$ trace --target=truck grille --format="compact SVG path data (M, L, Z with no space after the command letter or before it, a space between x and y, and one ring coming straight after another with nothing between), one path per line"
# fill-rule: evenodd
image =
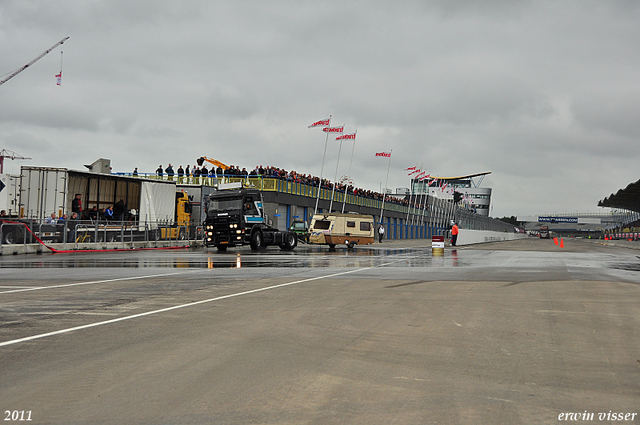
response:
M235 231L231 232L230 224L237 224L237 220L230 219L225 217L226 218L217 218L209 222L208 225L213 226L213 241L216 243L233 243L238 241L235 238Z

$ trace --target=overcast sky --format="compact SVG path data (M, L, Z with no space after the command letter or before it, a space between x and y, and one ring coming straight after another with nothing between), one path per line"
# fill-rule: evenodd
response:
M627 0L585 1L341 1L259 0L255 1L83 0L56 1L4 0L0 2L0 75L7 76L68 35L67 42L0 87L0 147L33 159L26 161L5 161L5 172L17 173L21 164L79 169L101 157L110 158L114 171L154 172L159 164L191 165L202 155L249 169L262 164L319 176L325 137L320 129L307 126L332 114L332 122L357 135L351 175L356 186L377 191L384 185L388 161L374 153L393 150L388 188L409 187L406 167L418 166L435 176L455 176L490 171L481 186L493 188L492 217L598 211L597 202L640 178L640 2ZM330 138L323 175L334 180L339 143ZM344 142L337 176L348 173L352 142ZM55 84L62 58L62 86Z

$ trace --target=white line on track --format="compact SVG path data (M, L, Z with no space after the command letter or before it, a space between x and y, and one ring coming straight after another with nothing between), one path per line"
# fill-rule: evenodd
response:
M118 318L89 324L31 336L3 342L0 343L0 347L7 346L43 338L72 332L90 328L138 318L184 308L217 301L265 291L294 285L312 281L330 278L367 270L387 265L392 263L379 264L380 265L356 269L338 273L295 281L256 289L217 297L174 306ZM178 272L165 275L179 274ZM164 275L155 275L155 277L160 276ZM104 283L109 281L100 281ZM114 279L117 280L125 280L123 279Z
M153 275L140 276L134 277L118 278L94 281L82 282L77 282L75 283L35 287L23 287L19 289L15 289L6 291L0 291L0 294L5 294L38 290L63 288L77 286L105 283L140 279L169 276L187 273L191 272L180 271L182 272L177 272Z
M43 287L25 286L0 286L0 288L7 289L40 289Z

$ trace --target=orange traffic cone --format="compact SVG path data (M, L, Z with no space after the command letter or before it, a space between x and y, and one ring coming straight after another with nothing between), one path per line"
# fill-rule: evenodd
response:
M558 239L559 238L555 237L552 239L554 240L554 244L557 245L558 245Z
M564 248L564 245L563 240L561 237L560 244L560 248Z

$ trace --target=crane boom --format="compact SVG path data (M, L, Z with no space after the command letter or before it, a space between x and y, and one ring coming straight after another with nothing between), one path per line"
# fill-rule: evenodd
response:
M34 59L25 65L18 69L14 71L8 76L1 80L0 81L0 86L6 82L21 72L49 53L58 46L63 44L66 40L71 38L67 36L58 42Z
M230 167L220 162L220 161L203 156L197 160L198 165L202 167L203 162L205 161L217 166L218 167L223 168L221 169L226 170Z

